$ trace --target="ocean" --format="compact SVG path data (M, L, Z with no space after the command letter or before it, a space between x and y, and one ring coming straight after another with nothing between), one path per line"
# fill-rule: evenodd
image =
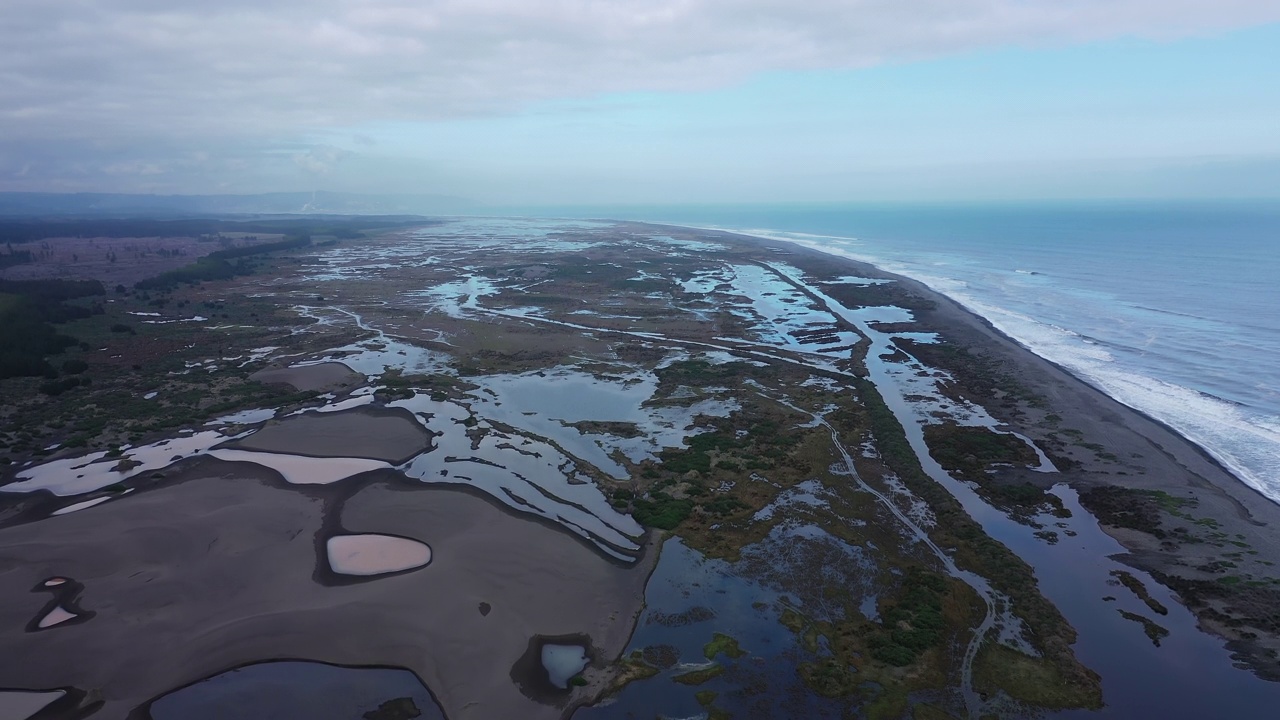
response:
M1169 425L1213 455L1240 479L1280 503L1280 203L1128 203L913 206L901 205L673 206L541 210L562 217L606 217L724 229L783 240L862 261L921 281L964 305L1034 352L1054 362L1118 400Z

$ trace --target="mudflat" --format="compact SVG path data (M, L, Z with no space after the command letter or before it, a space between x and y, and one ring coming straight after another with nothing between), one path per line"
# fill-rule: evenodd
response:
M3 663L4 684L40 688L71 686L101 689L102 708L94 716L114 720L169 690L263 658L298 658L343 665L401 666L414 671L435 694L448 718L559 717L565 708L530 699L512 681L509 674L535 635L588 632L599 665L621 651L642 601L647 571L611 564L573 535L543 523L527 522L468 492L363 476L346 485L308 493L288 486L253 465L204 459L167 479L166 484L121 502L49 520L0 530L0 642L17 662ZM433 558L427 568L350 583L322 583L324 538L339 531L385 533L415 538L432 546ZM72 630L22 631L43 609L48 597L29 590L54 575L85 585L77 604L96 616Z
M167 291L163 301L216 307L220 325L138 324L137 336L109 329L154 307L155 298L123 294L74 330L94 340L83 353L92 380L29 403L38 379L5 380L11 486L0 497L0 640L25 662L0 663L0 685L31 691L67 688L66 705L103 699L105 717L146 713L149 700L230 668L279 659L411 669L451 717L801 716L1038 717L1057 710L1108 707L1115 716L1238 714L1280 702L1276 673L1276 511L1182 438L1028 352L946 298L876 268L789 245L725 233L637 224L499 220L447 223L318 247L296 247L255 274Z
M267 423L261 430L226 446L234 448L317 457L353 457L377 459L396 464L403 462L429 448L432 436L406 410L357 408L351 410L322 413L303 413Z
M347 366L339 362L325 362L310 365L266 368L255 372L250 377L254 380L265 383L284 383L300 391L323 391L351 387L362 381L363 377Z

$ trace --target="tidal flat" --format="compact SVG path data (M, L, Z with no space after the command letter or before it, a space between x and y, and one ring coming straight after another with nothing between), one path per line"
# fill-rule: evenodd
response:
M319 676L341 677L364 717L410 717L408 708L452 718L796 717L943 718L1244 716L1280 701L1280 571L1279 510L1179 436L1031 354L939 294L873 267L791 245L719 232L616 222L462 219L289 247L263 256L250 274L199 283L152 284L91 299L102 311L64 325L91 380L50 395L35 377L3 379L5 481L0 491L0 701L17 718L164 718L215 699L233 716L309 717L322 704L300 695ZM277 675L298 681L279 697L263 691Z

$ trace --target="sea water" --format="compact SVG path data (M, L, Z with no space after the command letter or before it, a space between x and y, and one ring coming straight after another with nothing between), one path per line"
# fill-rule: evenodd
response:
M953 298L1025 346L1128 405L1159 419L1204 448L1245 482L1280 503L1280 202L1128 203L908 206L821 205L559 209L565 215L591 215L728 229L783 240L872 263L888 271L912 277Z

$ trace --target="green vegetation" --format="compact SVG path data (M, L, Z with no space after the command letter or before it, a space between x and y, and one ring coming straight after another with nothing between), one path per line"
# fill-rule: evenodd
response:
M918 703L912 707L912 720L957 720L954 716L938 708L928 704L922 703Z
M28 250L14 251L10 245L9 251L0 255L0 268L5 268L33 262L33 254Z
M1117 486L1096 486L1081 491L1079 497L1081 504L1093 514L1103 524L1142 531L1163 539L1167 534L1161 526L1160 510L1170 507L1178 507L1172 503L1178 499L1163 493L1156 494Z
M414 396L416 390L428 393L433 400L441 401L458 396L467 390L473 389L477 386L448 375L404 374L400 369L388 369L377 381L381 385L376 394L380 401L410 398ZM467 425L474 425L476 421L468 417Z
M1028 464L1036 463L1037 457L1034 451L1023 441L1014 435L995 432L985 427L970 427L953 424L935 424L924 427L924 437L931 454L944 468L957 474L967 480L982 482L987 467L994 463Z
M666 493L659 491L652 494L649 499L638 498L633 501L632 515L636 521L645 526L668 530L673 530L688 517L693 510L695 504L690 499L675 499Z
M724 667L715 662L707 666L678 675L671 678L674 682L687 685L701 685L721 675L724 671Z
M311 235L299 235L280 241L220 250L200 258L192 264L145 279L135 284L137 290L170 289L182 283L193 284L204 281L223 280L253 272L252 266L245 262L244 258L276 251L302 248L311 245ZM234 258L237 262L231 263Z
M619 659L615 667L615 675L606 694L613 694L618 692L630 683L647 679L659 674L660 670L646 662L641 651L637 650Z
M91 380L87 377L77 377L73 376L59 379L49 380L40 385L39 390L43 394L51 396L55 396L77 387L91 385Z
M880 630L866 639L873 657L881 662L900 667L914 664L925 650L935 646L943 639L946 625L942 615L942 597L947 590L946 579L939 574L913 568L908 570L894 602L881 610Z
M102 309L97 305L92 308L66 303L83 298L104 295L105 291L101 283L93 281L42 280L36 281L0 281L0 378L38 376L55 379L59 372L45 359L78 344L75 338L57 332L53 326L73 320L87 318Z
M861 697L867 717L900 718L906 713L911 692L945 686L954 659L953 650L963 642L978 610L977 598L964 583L917 565L909 565L901 577L887 572L886 578L899 578L879 596L880 619L868 620L849 609L844 620L814 621L787 607L778 620L796 635L801 648L820 657L799 665L799 673L806 686L824 697Z
M927 365L951 372L960 389L968 396L991 399L1004 397L1002 404L1008 406L1019 399L1033 406L1043 406L1045 401L1023 385L1004 368L1000 362L984 354L951 342L921 343L907 339L897 340L905 350Z
M604 434L627 439L632 438L643 437L644 434L636 423L632 422L602 421L579 421L571 423L564 423L568 426L572 427L585 434Z
M362 229L381 229L432 224L427 221L380 217L361 217L348 219L291 218L271 219L258 219L246 221L199 218L166 220L160 219L73 218L0 220L0 242L23 243L49 238L70 237L147 238L164 237L194 237L215 236L221 233L297 234L326 235L341 238L360 238Z
M1153 621L1141 615L1121 609L1118 612L1126 619L1140 623L1143 627L1145 633L1155 646L1161 645L1161 640L1169 635L1169 631Z
M1098 676L1078 662L1069 648L1077 634L1054 605L1039 592L1038 583L1031 568L1005 546L992 538L967 514L951 494L925 474L899 423L870 380L860 379L858 388L882 457L913 493L927 502L938 520L929 536L943 549L954 548L954 557L960 567L974 571L988 579L993 587L1011 598L1014 611L1025 623L1033 642L1045 656L1036 662L1046 664L1052 669L1037 671L1058 684L1042 691L1075 698L1067 707L1097 707L1102 700ZM992 686L1001 687L996 675Z
M1168 609L1153 597L1143 583L1129 572L1120 570L1113 570L1110 574L1138 597L1154 612L1161 615L1168 615Z
M712 640L704 646L703 652L705 657L709 660L714 660L717 655L723 654L732 659L736 659L748 654L741 649L737 640L730 636L722 633L716 632L713 636Z
M655 371L661 382L698 388L716 385L731 384L752 368L749 364L738 361L716 364L701 360L681 360Z
M57 317L76 315L65 331L81 339L79 343L69 337L61 344L76 343L82 351L67 346L65 359L40 358L47 365L39 381L17 377L4 380L3 393L7 401L5 427L0 430L0 463L47 455L45 448L56 443L67 449L112 449L124 443L142 444L178 428L195 426L216 415L271 403L296 404L310 400L316 393L294 393L284 385L268 386L247 380L253 369L220 363L218 373L191 372L189 362L209 360L229 343L247 348L263 345L269 331L252 327L259 311L268 311L270 300L241 299L232 304L216 303L232 313L236 328L212 332L197 324L154 326L137 324L137 334L111 331L111 325L123 325L129 311L143 306L140 298L124 296L107 306L80 304L102 291L99 283L67 283L59 281L34 284L44 308L68 296L82 296L64 302L78 312L58 312ZM0 356L9 350L32 348L12 343L0 344ZM14 331L16 323L0 323L0 335ZM13 296L7 293L0 309L14 306ZM182 297L177 303L192 302L190 297ZM290 322L292 317L272 320Z
M753 450L760 445L779 448L792 446L795 440L787 436L768 432L768 428L755 428L742 439L726 430L731 426L727 421L716 420L727 427L686 437L686 448L664 450L660 455L661 464L645 466L640 475L652 481L643 497L628 490L614 491L613 498L615 508L630 509L634 518L643 525L673 531L695 513L708 517L726 517L750 507L733 495L713 491L714 485L707 482L716 478L741 479L744 465L749 468L760 463L745 458L754 458ZM785 455L780 448L775 454Z
M699 705L708 711L707 720L729 720L731 717L730 713L714 706L714 702L718 698L719 693L709 690L697 691L694 696Z
M843 697L856 692L856 686L859 681L857 669L836 656L827 656L815 662L803 662L799 667L799 672L807 687L825 697Z
M1001 689L1015 700L1047 709L1086 708L1095 709L1102 706L1100 688L1082 683L1070 674L1065 674L1060 665L1048 657L1034 658L997 643L988 642L980 649L974 665L974 688L985 695L992 695Z
M924 428L924 438L932 456L945 469L957 477L976 483L980 494L997 506L1019 515L1050 509L1061 516L1069 517L1069 512L1061 503L1059 498L1030 483L1014 483L1000 482L986 471L992 464L1030 465L1038 462L1038 457L1033 449L1017 436L997 432L985 427L968 427L949 423L929 425Z

